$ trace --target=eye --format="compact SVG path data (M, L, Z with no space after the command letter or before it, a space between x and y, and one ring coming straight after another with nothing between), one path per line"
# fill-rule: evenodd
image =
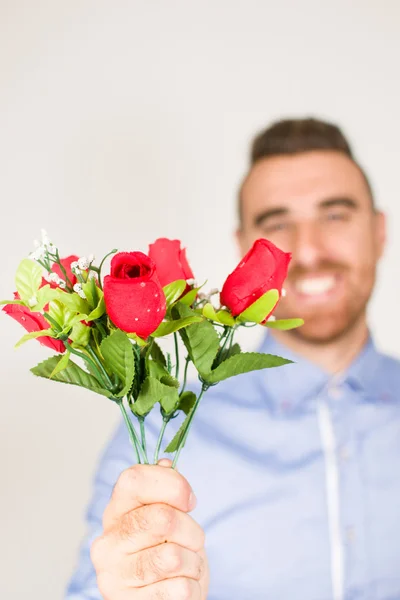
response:
M351 218L350 217L349 213L344 211L333 211L335 212L330 212L325 215L325 220L332 222L333 221L340 221L342 222L347 221Z
M272 233L282 231L289 228L289 223L285 222L275 222L277 223L272 223L268 225L266 225L263 229L265 233Z

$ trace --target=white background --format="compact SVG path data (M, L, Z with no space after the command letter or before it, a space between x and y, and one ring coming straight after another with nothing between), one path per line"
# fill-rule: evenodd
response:
M32 248L32 241L44 226L65 255L94 253L99 257L111 248L146 250L147 243L159 236L180 237L189 248L189 256L199 282L207 277L211 286L218 285L235 264L237 256L232 237L236 187L246 167L249 141L256 131L278 117L314 115L339 122L351 138L360 161L370 173L380 204L390 216L390 240L370 314L378 345L400 357L399 287L400 226L399 179L400 101L399 72L400 46L400 3L395 0L292 0L203 0L199 3L188 0L0 0L0 142L1 260L0 297L12 297L15 266ZM116 407L100 396L33 378L28 369L47 354L35 341L15 352L12 347L23 333L15 322L0 314L1 339L0 496L0 597L9 600L61 598L84 529L83 517L97 456L118 418Z

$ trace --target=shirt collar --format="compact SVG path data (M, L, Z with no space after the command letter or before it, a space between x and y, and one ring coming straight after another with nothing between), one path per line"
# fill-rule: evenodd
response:
M291 410L300 404L305 405L309 399L315 399L316 395L335 382L345 382L357 391L367 392L373 383L379 362L379 354L370 335L366 344L347 370L340 374L332 375L314 363L304 358L276 340L272 334L268 333L261 344L260 352L278 355L293 361L293 364L285 365L279 368L267 369L260 372L261 382L274 402L278 402L281 407L286 410Z

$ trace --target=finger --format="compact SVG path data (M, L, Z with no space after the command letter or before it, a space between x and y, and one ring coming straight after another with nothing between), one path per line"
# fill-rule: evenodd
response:
M127 587L134 587L138 588L171 578L176 577L187 577L199 581L204 572L204 560L199 554L176 544L172 544L168 543L150 548L131 555L125 555L114 568L119 580L124 583Z
M116 585L112 576L106 575L103 577L98 577L98 588L105 600L187 600L202 600L201 589L199 582L191 579L181 577L168 579L151 585L140 588L135 588L121 589Z
M172 466L172 462L171 460L166 458L163 458L159 460L157 464L160 466L166 467L170 467Z
M120 518L108 532L110 547L118 547L118 551L126 554L130 554L167 542L178 544L196 552L204 547L204 532L200 526L191 516L168 505L158 503L141 507L127 513Z
M104 513L103 520L103 526L105 530L124 514L146 504L159 503L167 504L187 513L195 507L196 501L194 494L187 480L174 470L157 465L135 465L121 474L114 488L111 500Z

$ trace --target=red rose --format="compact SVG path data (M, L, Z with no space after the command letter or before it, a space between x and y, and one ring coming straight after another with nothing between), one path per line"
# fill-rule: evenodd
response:
M146 338L158 328L166 313L166 300L156 270L154 262L146 255L141 252L122 252L115 255L111 262L111 274L105 277L103 285L105 302L108 315L116 326L129 333L135 333L142 338Z
M282 251L267 239L258 239L236 268L228 277L223 286L220 296L221 303L229 309L234 317L239 315L259 298L271 289L277 289L281 296L282 285L287 275L288 267L292 255Z
M67 257L59 260L61 263L65 270L70 283L73 287L77 283L77 279L76 275L72 272L71 267L72 262L78 261L79 257L74 255L72 255ZM51 272L55 273L61 278L65 281L65 277L59 264L55 263L52 266ZM53 288L60 287L56 284L51 281L50 286Z
M14 304L16 305L5 305L3 309L5 312L19 323L29 332L40 331L48 329L50 326L41 313L37 312L33 312L26 306ZM46 346L57 352L62 353L65 351L65 347L62 341L46 336L44 336L37 339L41 344Z
M189 280L194 278L193 273L188 263L186 256L186 250L181 248L181 242L178 240L170 240L166 238L159 238L154 243L149 246L149 256L154 262L156 266L157 272L160 282L163 287L177 280Z

